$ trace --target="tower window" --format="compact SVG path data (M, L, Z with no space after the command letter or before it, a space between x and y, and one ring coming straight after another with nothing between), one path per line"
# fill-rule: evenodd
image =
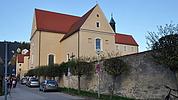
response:
M100 28L98 27L100 27L100 23L98 22L96 22L96 27Z
M97 17L99 17L99 14L97 14Z

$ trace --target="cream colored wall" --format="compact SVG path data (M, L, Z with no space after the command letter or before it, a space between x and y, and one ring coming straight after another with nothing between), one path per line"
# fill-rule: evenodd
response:
M102 41L102 49L103 53L101 54L105 54L106 57L107 55L107 53L114 53L116 52L115 47L115 42L114 33L105 16L102 11L99 7L98 4L90 15L86 20L80 29L79 34L79 56L82 57L82 56L89 57L96 57L97 55L96 56L95 44L95 40L96 38L100 38ZM77 32L63 41L62 40L61 46L63 47L62 54L65 54L62 56L63 61L66 61L67 57L67 54L70 54L71 57L72 52L77 58L78 56L78 32ZM98 22L100 23L100 27L96 27L96 22ZM89 42L88 38L92 39ZM100 16L98 17L97 18L97 13Z
M18 61L17 59L16 66L16 75L20 74L20 79L28 72L29 68L29 56L24 56L24 63L18 63ZM21 70L20 71L20 69L21 69Z
M60 41L64 35L64 34L55 33L49 32L41 32L41 45L40 49L41 47L40 52L40 65L48 65L48 55L50 54L54 54L55 56L54 60L56 61L54 62L59 64L61 61L62 56L61 51Z
M72 54L72 52L74 56L75 54L75 57L78 57L78 32L76 32L76 33L72 35L66 39L61 42L61 50L62 58L61 62L65 61L63 62L67 61L67 55L68 53L70 57Z
M16 61L16 77L19 73L20 75L21 70L20 72L21 66L22 63L18 63L18 58Z
M86 29L100 31L105 32L114 33L114 32L111 27L106 18L104 14L98 5L97 5L93 11L82 26L81 29ZM100 23L100 27L98 27L100 28L96 27L96 22L99 22ZM100 17L97 17L97 13L99 16Z
M115 46L114 33L106 33L102 32L90 31L82 30L80 33L80 56L92 57L96 57L97 56L96 53L95 45L96 41L96 38L100 38L102 43L101 42L102 46L102 48L101 46L103 52L101 53L104 54L106 57L108 53L115 53Z
M20 74L21 78L28 72L29 68L29 56L25 56L24 58L24 62L21 67L21 76Z
M121 44L117 44L115 45L116 51L117 53L117 51L120 52L121 55L126 55L136 53L138 53L138 46L129 45Z
M36 25L36 20L35 15L34 13L33 20L31 33L31 38L33 36L37 28Z
M102 41L102 49L104 55L107 56L107 53L115 52L115 45L114 32L111 27L106 18L104 14L98 5L97 5L93 11L82 26L81 28L80 37L80 55L83 56L88 56L92 57L93 56L98 56L96 55L95 44L95 40L96 38L100 38ZM96 26L96 22L98 22L100 23L99 27ZM91 43L89 43L88 38L91 38ZM99 17L96 16L99 15Z
M31 69L37 67L39 64L39 40L40 32L38 31L37 30L34 34L34 35L30 42L30 61L29 66L30 64L29 68Z

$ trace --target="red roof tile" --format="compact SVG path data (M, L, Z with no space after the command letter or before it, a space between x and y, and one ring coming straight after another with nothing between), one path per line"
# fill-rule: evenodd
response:
M115 36L115 43L118 44L122 44L131 45L138 46L138 45L134 39L131 35L122 34L116 33Z
M37 26L37 30L44 31L54 32L61 33L68 33L71 27L74 23L80 19L80 17L70 15L58 13L47 11L36 9L35 10L36 22Z
M24 55L20 54L17 55L18 63L24 63Z
M76 22L74 23L70 29L70 31L66 34L65 35L61 40L62 41L73 34L73 33L77 32L84 23L88 17L97 5L95 6L91 9L85 14Z

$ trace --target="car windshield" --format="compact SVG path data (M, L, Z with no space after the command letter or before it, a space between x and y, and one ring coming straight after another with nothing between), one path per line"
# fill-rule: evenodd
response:
M49 84L56 84L56 81L50 80L46 82Z
M35 78L31 78L31 81L37 81L39 80Z

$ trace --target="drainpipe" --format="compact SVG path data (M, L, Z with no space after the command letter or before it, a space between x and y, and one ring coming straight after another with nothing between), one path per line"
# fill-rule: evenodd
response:
M79 52L80 54L80 34L79 33L80 29L78 32L78 59L80 55Z
M39 65L37 66L40 66L40 61L41 49L41 31L39 31Z

